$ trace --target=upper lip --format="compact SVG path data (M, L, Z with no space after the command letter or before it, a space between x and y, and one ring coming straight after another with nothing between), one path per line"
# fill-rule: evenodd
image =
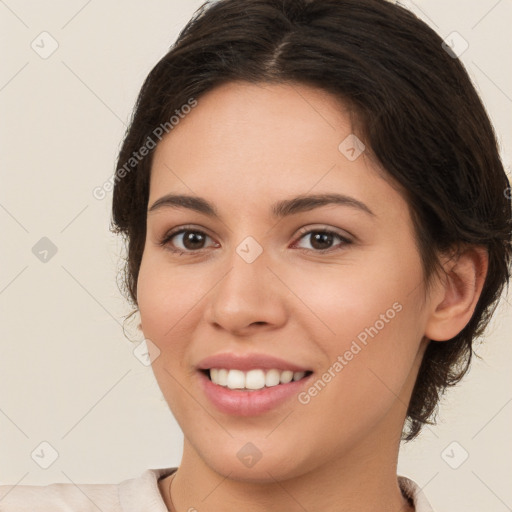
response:
M243 371L248 371L254 369L271 369L288 370L296 372L302 372L310 371L308 368L292 363L280 358L258 353L239 355L231 353L221 353L207 357L200 361L197 367L200 370L207 370L212 368L233 369L237 369Z

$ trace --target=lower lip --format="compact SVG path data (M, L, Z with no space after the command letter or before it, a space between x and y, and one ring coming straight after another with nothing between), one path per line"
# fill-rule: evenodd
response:
M224 413L239 416L251 416L261 414L269 411L283 404L292 397L297 395L301 389L310 378L312 374L300 380L252 391L234 390L215 384L202 372L198 372L202 387L207 397L217 409Z

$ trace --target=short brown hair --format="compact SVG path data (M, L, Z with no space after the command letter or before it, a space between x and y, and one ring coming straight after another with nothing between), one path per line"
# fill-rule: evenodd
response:
M435 32L408 10L385 0L221 0L203 4L182 31L174 45L150 72L141 89L133 116L118 157L118 170L143 146L154 129L169 120L176 109L223 82L238 80L251 82L304 83L330 92L355 112L359 131L367 147L404 194L410 208L427 285L433 272L439 270L439 254L466 244L484 246L490 259L483 289L471 320L457 336L443 343L430 341L421 365L408 409L403 439L412 440L426 423L433 423L439 400L446 388L458 382L468 370L473 352L473 341L482 334L510 277L511 237L510 185L500 159L495 135L486 111L461 62L442 47L443 41ZM136 307L137 280L145 242L152 152L116 181L113 196L112 231L125 235L128 249L124 278L126 295Z

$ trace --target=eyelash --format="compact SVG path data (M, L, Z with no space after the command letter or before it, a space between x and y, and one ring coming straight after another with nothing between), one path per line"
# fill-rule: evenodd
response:
M342 242L338 248L331 248L319 250L300 248L297 249L300 251L310 253L312 252L322 254L329 253L338 250L340 250L345 246L352 244L353 242L335 231L324 228L310 229L302 228L299 233L297 241L299 241L306 235L314 233L330 234L337 238ZM166 233L162 239L157 244L174 253L180 255L187 254L191 255L198 254L205 249L200 249L195 251L191 250L183 250L171 247L169 243L175 236L187 232L199 233L200 234L210 238L209 235L202 231L192 227L185 226L173 231Z

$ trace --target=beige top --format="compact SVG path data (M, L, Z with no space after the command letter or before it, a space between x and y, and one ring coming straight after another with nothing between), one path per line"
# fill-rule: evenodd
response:
M178 468L147 469L138 477L126 480L118 484L87 484L57 483L44 486L26 485L0 485L0 512L79 512L136 512L168 512L167 508L159 491L158 480L167 476ZM403 494L413 500L416 512L434 512L419 486L414 481L402 476L398 476L398 481Z

